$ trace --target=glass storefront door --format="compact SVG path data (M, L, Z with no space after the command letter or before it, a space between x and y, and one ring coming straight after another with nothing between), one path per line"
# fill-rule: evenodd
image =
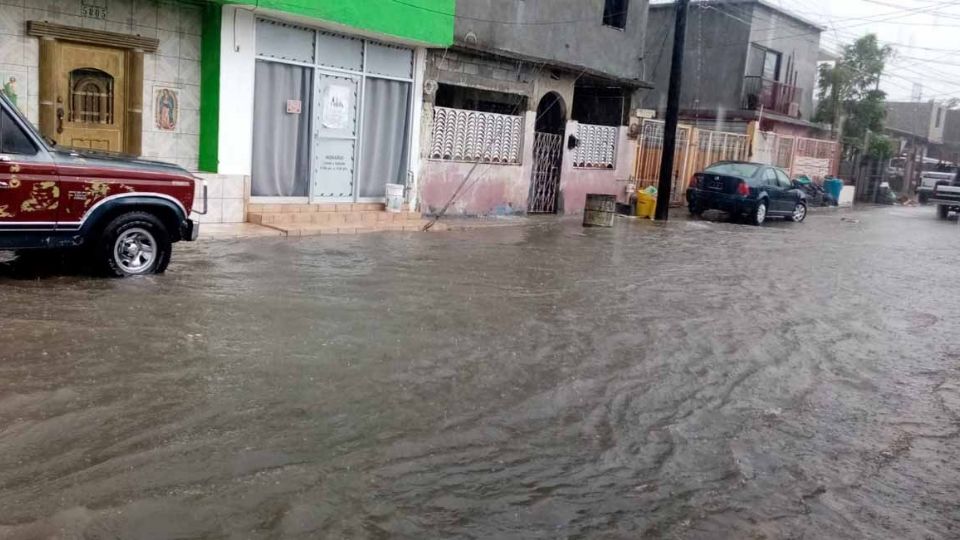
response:
M318 202L353 202L355 189L358 123L360 94L360 79L354 76L323 73L318 73L315 109L315 127L313 135L313 159L311 199Z
M257 23L257 58L254 137L253 197L289 197L319 202L383 201L387 183L406 184L411 158L414 53L411 49L260 18Z

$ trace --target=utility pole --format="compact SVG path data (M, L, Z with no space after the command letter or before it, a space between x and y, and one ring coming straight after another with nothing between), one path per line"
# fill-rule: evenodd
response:
M676 146L676 137L678 124L686 27L686 22L689 0L676 0L676 7L674 38L664 133L663 153L660 171L658 193L655 219L659 221L667 221L669 216L674 161Z

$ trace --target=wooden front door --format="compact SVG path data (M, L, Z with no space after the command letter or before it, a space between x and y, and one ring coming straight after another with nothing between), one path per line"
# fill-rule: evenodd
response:
M55 68L56 90L56 134L51 136L61 146L115 152L126 152L125 141L127 59L125 50L107 47L65 42L61 42L57 44L59 50L57 56L58 63Z

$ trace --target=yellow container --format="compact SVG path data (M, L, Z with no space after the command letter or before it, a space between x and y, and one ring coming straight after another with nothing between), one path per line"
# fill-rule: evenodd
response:
M636 213L637 217L644 218L654 219L657 203L657 197L642 191L636 193L637 198Z

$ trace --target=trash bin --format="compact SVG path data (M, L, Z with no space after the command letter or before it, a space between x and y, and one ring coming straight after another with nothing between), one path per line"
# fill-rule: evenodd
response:
M613 227L616 214L616 207L617 203L615 195L599 194L588 194L586 197L583 225L585 227Z
M637 192L637 217L644 218L654 219L657 203L657 195L644 191Z
M386 210L390 212L398 213L403 211L404 193L405 185L388 183L386 186Z
M844 185L842 180L837 178L828 178L824 180L823 186L825 191L832 197L834 201L838 201L840 199L840 195Z

